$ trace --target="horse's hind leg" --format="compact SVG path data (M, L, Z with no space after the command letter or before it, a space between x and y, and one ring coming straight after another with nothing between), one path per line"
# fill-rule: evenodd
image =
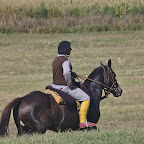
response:
M38 115L34 112L28 112L26 113L20 117L23 121L25 125L26 128L27 126L28 130L26 133L26 134L41 133L45 133L48 127L46 127L50 124L50 120L49 123L47 120L45 123L40 120L40 116L39 118Z
M34 129L33 133L38 133L42 134L46 132L46 128L44 124L39 120L38 119L36 120L35 118L33 125L34 123Z
M36 121L38 122L34 121L33 122L28 124L29 129L28 127L27 131L23 132L26 134L32 134L37 133L42 134L46 132L46 127L45 129L44 124L41 124L43 123ZM26 124L27 126L27 123ZM24 129L23 128L23 130L24 130Z
M18 132L18 134L16 135L21 136L24 132L25 131L27 130L28 131L25 127L26 126L22 126L20 123L20 119L18 115L18 111L19 107L17 105L13 110L13 115L14 119Z

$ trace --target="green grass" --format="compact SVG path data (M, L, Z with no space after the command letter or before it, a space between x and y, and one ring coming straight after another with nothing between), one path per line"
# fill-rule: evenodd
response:
M80 143L87 144L97 144L95 143L102 144L132 144L137 143L135 144L140 144L144 143L144 134L143 136L144 130L132 129L131 130L124 131L126 130L117 131L113 132L114 131L104 132L100 132L92 130L92 131L74 132L69 132L54 134L56 133L50 133L49 135L48 131L45 135L24 136L23 136L19 138L14 137L6 138L2 138L4 139L0 140L0 143L5 144L9 143L10 144L14 144L12 143L19 144L23 144L27 143L32 144L36 143L43 144L48 144L46 143L53 144L63 143L68 144L82 144Z
M16 138L17 131L11 115L9 130L11 137L0 139L0 143L91 143L101 143L105 144L116 143L140 144L144 143L143 139L144 125L144 97L143 95L144 91L143 87L144 83L144 58L143 60L144 52L143 42L144 40L144 31L138 31L136 32L114 32L71 34L42 34L44 35L36 34L14 34L12 35L0 34L0 113L8 103L14 98L23 96L31 91L36 90L45 91L45 86L52 83L52 70L51 65L53 60L57 54L57 46L60 41L67 40L72 43L72 53L70 57L73 65L73 70L79 74L87 77L96 67L100 66L100 61L102 61L105 65L110 57L112 60L112 65L113 69L117 75L117 79L123 91L122 97L116 98L110 94L108 99L103 100L100 107L101 113L100 119L97 125L100 130L100 133L94 130L90 131L79 132L79 131L63 133L56 133L48 131L43 135L24 136L20 138Z

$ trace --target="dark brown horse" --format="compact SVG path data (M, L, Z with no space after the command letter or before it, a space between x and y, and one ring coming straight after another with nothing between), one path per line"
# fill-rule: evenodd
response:
M0 136L4 136L8 134L8 128L11 111L13 108L13 114L14 120L18 130L18 135L22 135L24 133L28 133L32 132L39 133L45 133L45 131L49 129L50 130L57 131L58 129L63 130L65 130L70 129L75 130L79 128L79 116L76 108L73 106L67 104L65 105L61 105L57 104L53 97L51 95L38 91L34 91L20 98L16 98L8 104L5 108L2 113L0 127ZM89 92L91 96L91 102L88 114L88 121L96 123L98 122L100 115L100 110L99 108L103 89L105 89L110 92L116 97L118 97L122 94L122 90L119 86L116 80L116 75L113 71L111 67L111 60L109 60L108 65L103 65L95 69L84 82L83 84L87 89ZM88 80L90 79L94 80L92 81Z

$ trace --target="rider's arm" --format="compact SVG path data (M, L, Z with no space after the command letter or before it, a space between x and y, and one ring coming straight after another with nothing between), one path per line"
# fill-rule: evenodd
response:
M68 60L66 61L62 64L63 70L63 74L67 84L71 90L73 86L71 75L70 61Z

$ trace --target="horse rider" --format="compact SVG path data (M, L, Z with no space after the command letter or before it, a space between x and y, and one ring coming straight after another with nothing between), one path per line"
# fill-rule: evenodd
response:
M52 87L60 90L64 92L69 94L70 95L75 99L81 102L80 113L80 125L79 123L80 128L82 128L91 127L96 125L95 123L87 122L87 115L89 108L90 103L90 99L89 95L88 95L81 89L75 85L73 83L72 77L77 78L76 73L72 72L72 67L71 62L69 58L69 56L71 52L72 48L71 47L71 43L67 41L63 41L59 43L58 48L58 55L54 60L52 64L53 74L53 82Z

